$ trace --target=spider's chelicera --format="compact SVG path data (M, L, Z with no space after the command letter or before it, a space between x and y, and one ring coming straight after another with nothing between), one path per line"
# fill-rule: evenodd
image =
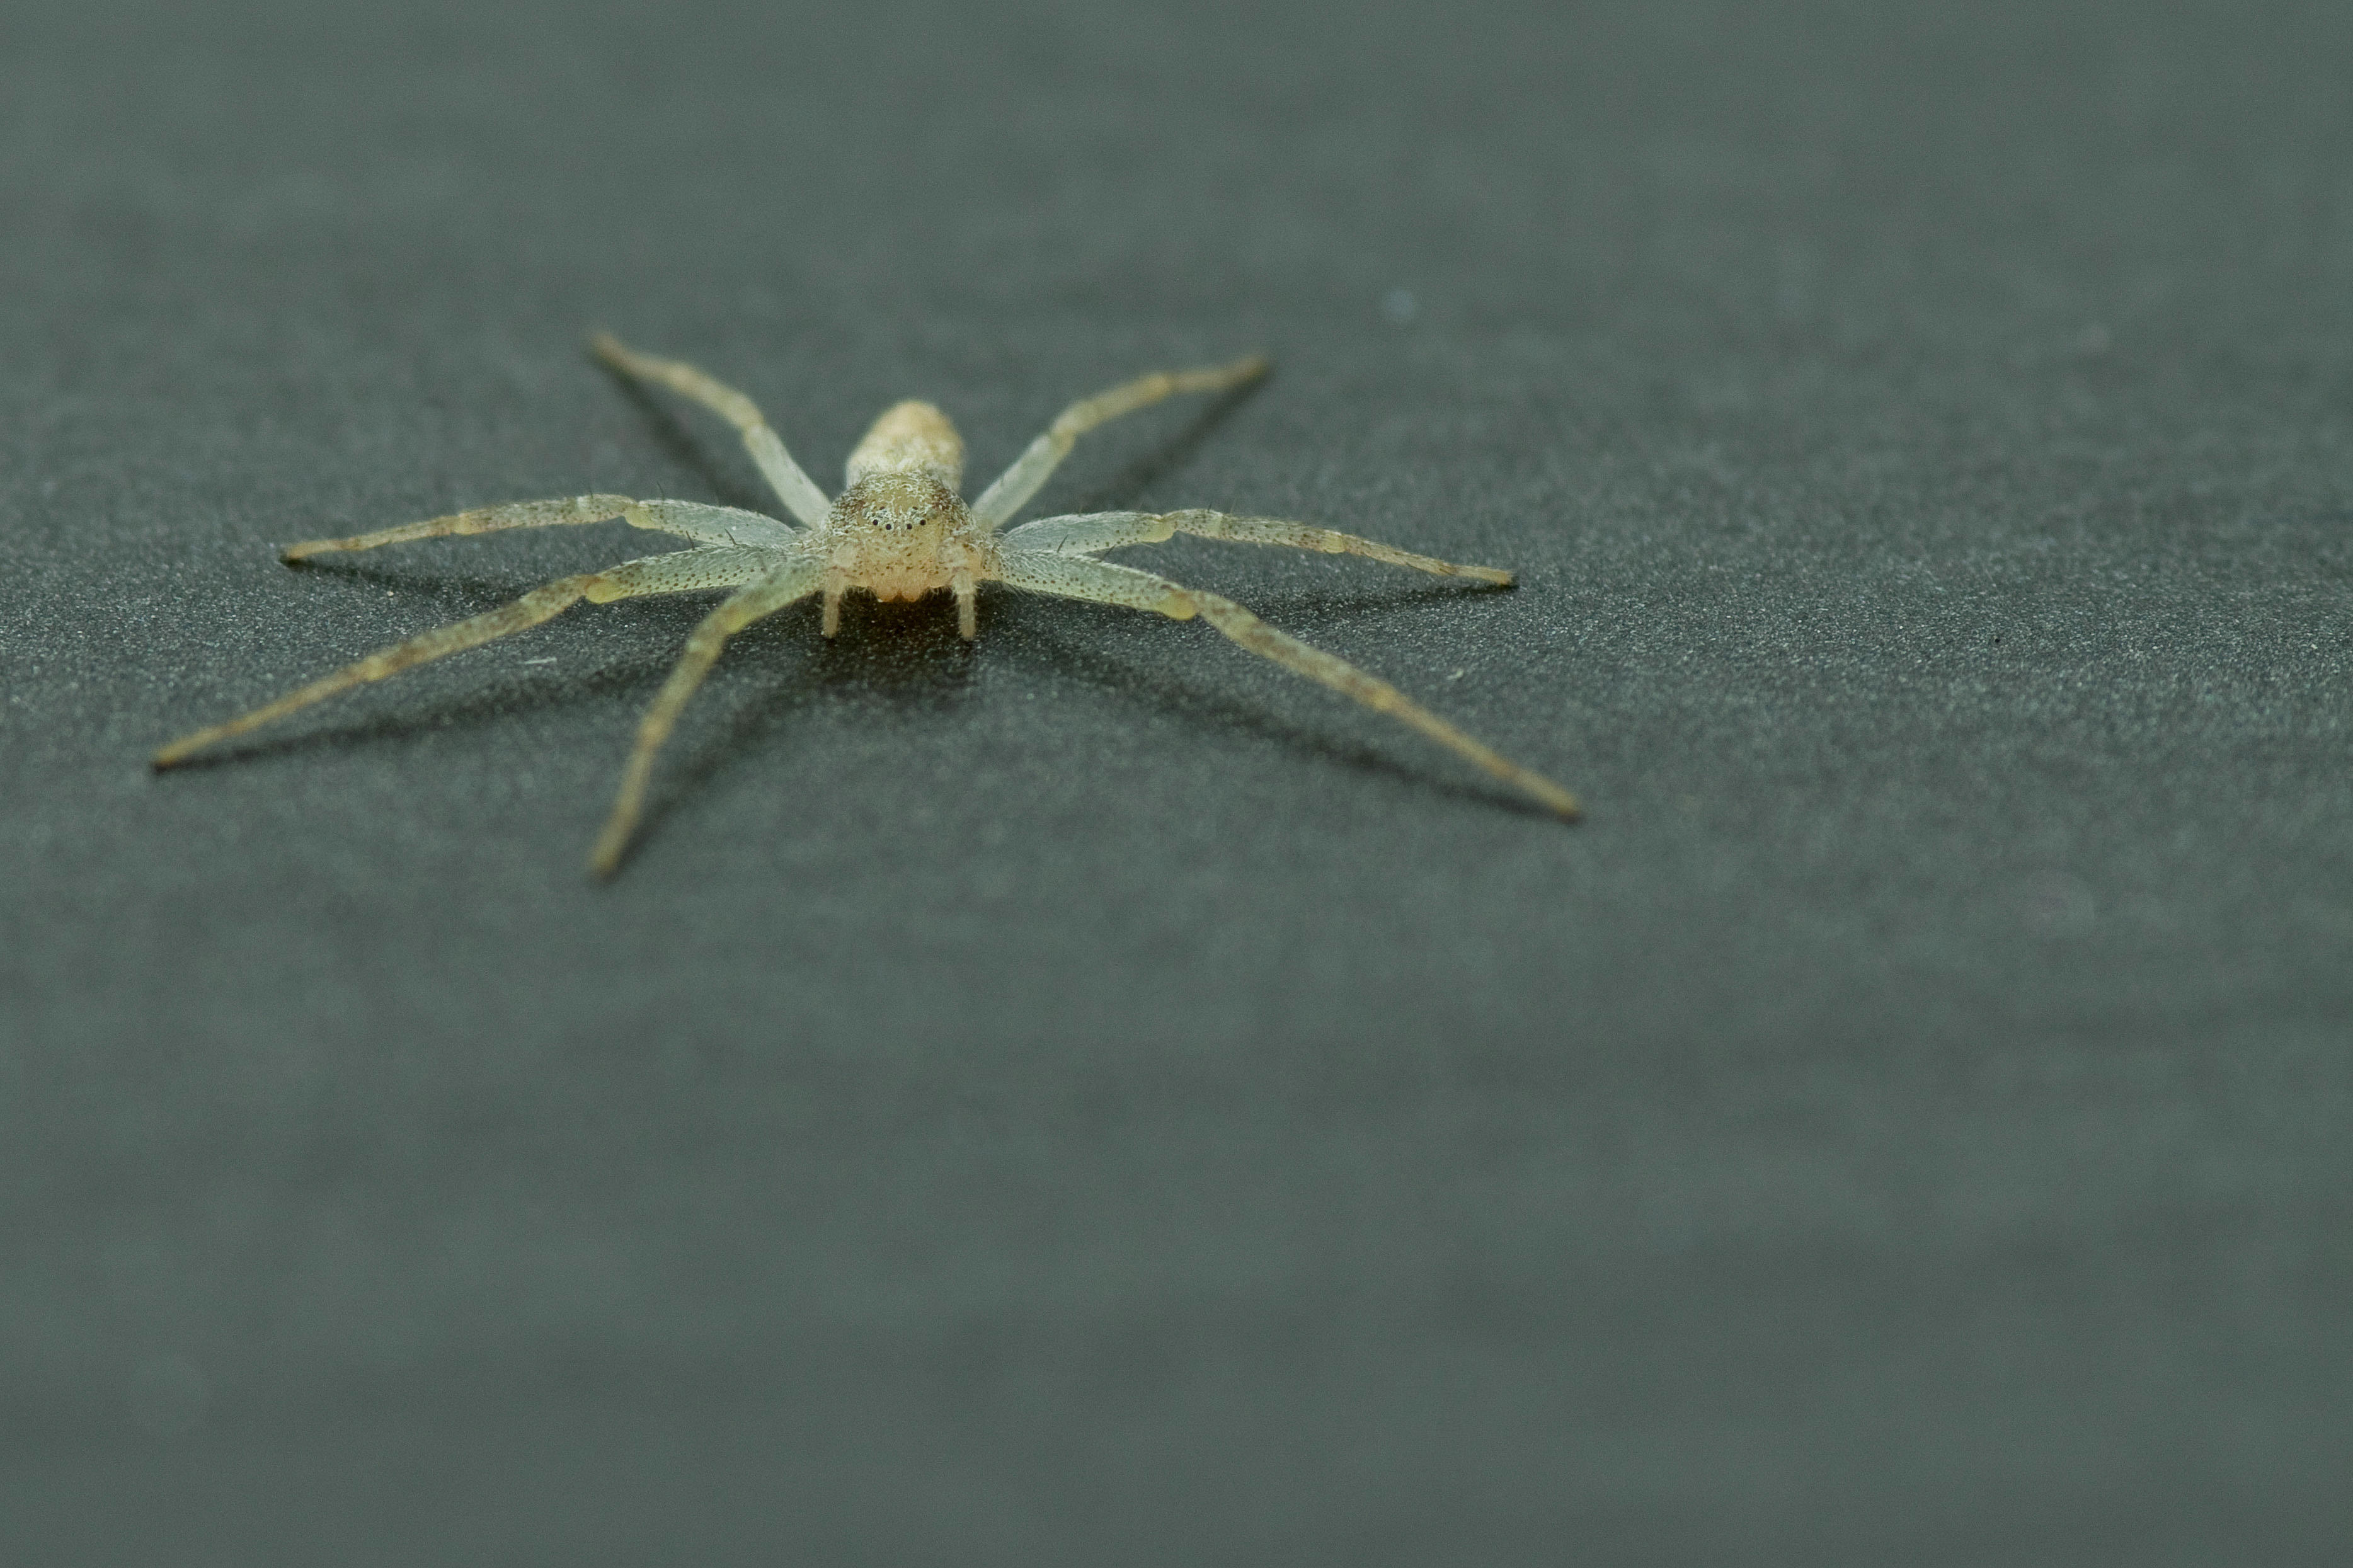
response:
M695 545L550 583L501 607L396 644L237 719L185 735L154 754L158 770L340 691L540 624L576 603L700 590L733 590L690 635L682 656L645 714L616 803L590 858L598 876L616 870L638 823L653 761L681 711L733 633L799 599L821 595L823 635L837 634L842 595L860 588L885 601L950 592L965 638L976 635L976 594L983 583L1208 621L1235 643L1412 726L1567 817L1577 815L1576 800L1557 784L1504 758L1373 677L1266 624L1233 601L1094 557L1109 549L1187 535L1356 554L1434 574L1510 585L1509 572L1436 560L1331 530L1284 521L1194 510L1157 514L1121 511L1048 517L1000 532L1089 429L1175 394L1223 392L1262 375L1269 361L1255 354L1223 367L1150 374L1073 405L969 506L960 499L963 441L947 416L928 403L906 401L883 413L849 457L845 491L830 502L794 459L751 400L688 364L644 356L599 333L594 350L611 367L667 387L727 417L798 525L747 510L694 502L595 495L493 506L354 537L299 542L281 552L285 562L431 537L624 519L636 527L681 534Z

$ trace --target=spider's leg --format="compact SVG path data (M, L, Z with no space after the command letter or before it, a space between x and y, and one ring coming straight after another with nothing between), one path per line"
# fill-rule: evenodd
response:
M624 496L600 494L494 505L346 538L312 540L290 545L280 552L280 560L291 563L323 553L359 551L433 537L477 534L518 528L577 525L623 519L640 529L673 533L704 543L781 547L800 535L797 531L776 520L736 509L673 500L638 500Z
M831 502L795 460L752 400L690 364L640 354L601 331L591 337L592 350L604 363L617 370L664 386L714 411L735 426L752 458L789 510L806 525L819 526L829 517Z
M1219 392L1240 386L1265 374L1271 361L1261 352L1223 366L1152 374L1071 405L971 506L971 517L984 531L999 527L1030 500L1071 450L1078 437L1108 421L1158 402L1174 394Z
M779 563L723 603L695 627L666 683L645 712L614 806L590 858L592 871L603 878L616 870L640 815L652 763L683 708L705 677L731 636L758 620L819 589L826 569L819 560L800 559Z
M1209 510L1193 510L1162 514L1115 512L1069 515L1038 520L1008 531L1004 539L1008 549L1083 556L1109 548L1165 541L1176 531L1218 540L1282 545L1332 553L1352 553L1440 575L1473 577L1494 584L1512 585L1514 574L1502 569L1452 563L1418 554L1350 534L1285 520L1236 516Z
M1179 620L1199 615L1240 647L1398 719L1569 818L1580 814L1575 797L1553 781L1509 761L1405 697L1395 689L1335 656L1319 650L1270 626L1234 602L1127 567L1070 555L1008 551L999 563L997 577L1009 585L1053 595L1148 610Z
M631 596L736 585L757 577L776 560L774 551L704 549L670 552L550 583L500 608L421 634L381 650L262 707L225 722L186 734L155 752L152 764L160 771L180 763L203 748L258 728L357 685L380 680L406 669L522 631L554 617L584 597L598 603Z

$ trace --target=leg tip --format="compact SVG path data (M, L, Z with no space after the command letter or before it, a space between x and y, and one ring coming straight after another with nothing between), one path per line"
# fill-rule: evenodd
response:
M171 770L184 763L195 752L210 742L215 737L201 734L183 738L158 749L149 759L150 769L158 773Z
M1583 816L1581 805L1573 795L1550 781L1540 777L1523 777L1517 781L1525 791L1565 821L1578 821Z
M627 855L635 829L635 814L631 813L626 821L609 822L601 833L588 858L588 869L593 879L602 881L610 879L618 869Z

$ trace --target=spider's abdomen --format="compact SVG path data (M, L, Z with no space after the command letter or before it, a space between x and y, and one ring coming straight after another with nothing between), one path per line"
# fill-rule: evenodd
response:
M868 479L888 474L911 474L937 480L954 493L960 486L965 451L960 435L944 412L928 403L911 400L895 405L878 418L853 450L847 463L846 483L854 489Z

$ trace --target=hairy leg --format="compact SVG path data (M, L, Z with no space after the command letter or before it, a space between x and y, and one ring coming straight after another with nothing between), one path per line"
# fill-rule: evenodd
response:
M1175 394L1219 392L1241 385L1264 374L1271 363L1264 353L1255 353L1223 366L1149 374L1071 405L970 507L972 518L985 530L1001 526L1035 495L1072 448L1079 437L1109 421L1160 401Z
M830 501L796 461L751 399L690 364L640 354L601 331L593 335L590 342L596 357L613 369L664 386L714 411L736 427L757 467L794 516L811 527L821 525L830 514Z
M1234 602L1127 567L1073 556L1008 552L998 574L1007 584L1053 595L1128 606L1185 620L1198 614L1239 646L1401 721L1568 818L1580 814L1575 797L1553 781L1509 761L1366 672L1270 626Z
M152 763L158 771L174 766L207 746L260 727L353 687L386 679L406 669L522 631L554 617L585 597L594 602L735 584L753 579L774 563L772 552L711 549L681 551L632 562L602 572L565 578L533 590L512 603L466 620L432 629L381 650L236 719L186 734L156 752Z
M519 528L580 525L623 519L640 529L673 533L708 544L765 545L780 548L800 536L797 531L776 520L736 509L671 500L639 501L627 497L603 494L511 503L482 508L346 538L313 540L290 545L280 552L280 560L290 563L324 553L360 551L434 537L477 534Z
M640 816L652 764L685 705L704 679L730 637L761 618L818 590L823 579L823 565L807 560L786 563L730 597L694 629L671 673L641 720L637 741L614 805L589 860L592 870L599 877L609 877L617 868Z
M1165 541L1176 532L1219 540L1287 546L1332 553L1349 553L1441 575L1472 577L1501 585L1512 585L1514 574L1502 569L1457 563L1409 552L1387 544L1332 530L1279 519L1235 516L1209 510L1191 510L1162 514L1115 512L1070 515L1039 520L1012 530L1004 536L1007 549L1082 556L1121 546Z

